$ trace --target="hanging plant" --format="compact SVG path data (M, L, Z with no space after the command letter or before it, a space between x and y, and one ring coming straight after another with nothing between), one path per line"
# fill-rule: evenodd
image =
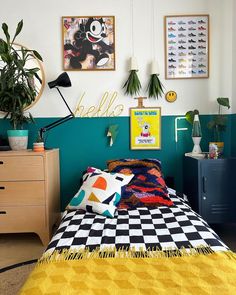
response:
M153 97L154 98L158 99L159 96L163 96L161 95L165 92L163 92L163 87L164 87L159 78L159 68L158 64L156 60L153 60L151 64L151 74L149 82L147 87L148 95L149 98Z
M149 81L147 89L148 93L148 95L151 99L151 97L158 99L158 96L162 96L163 92L163 87L164 87L160 80L158 76L158 74L152 74Z
M130 70L130 74L127 81L125 83L123 87L124 88L126 89L125 92L126 95L131 95L131 96L139 94L139 93L141 89L141 84L137 74L137 70Z
M126 89L125 92L126 95L131 95L131 96L139 94L139 93L141 89L141 84L137 74L138 68L138 66L136 58L133 55L130 59L130 73L128 79L125 83L123 87L124 88Z

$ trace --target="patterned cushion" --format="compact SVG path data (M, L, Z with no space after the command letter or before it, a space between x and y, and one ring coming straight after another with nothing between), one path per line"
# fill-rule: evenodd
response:
M145 207L166 206L170 206L174 204L169 197L167 187L163 178L161 167L161 162L156 159L121 159L119 160L111 160L107 162L108 167L109 171L123 173L127 175L131 173L135 175L132 180L122 191L122 195L120 203L118 207L123 208L132 209L145 206Z
M80 189L72 199L68 205L66 209L82 209L91 212L97 213L109 217L113 217L121 196L121 187L129 183L133 176L134 175L126 175L118 173L108 173L92 167L89 167L83 177L83 183Z

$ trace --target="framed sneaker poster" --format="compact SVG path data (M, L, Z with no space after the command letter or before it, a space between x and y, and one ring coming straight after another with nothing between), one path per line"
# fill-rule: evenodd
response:
M195 78L209 78L209 15L172 15L170 16L165 16L164 21L165 47L165 78L168 79Z
M160 106L155 108L130 108L130 148L133 150L147 150L154 149L161 150L161 110Z

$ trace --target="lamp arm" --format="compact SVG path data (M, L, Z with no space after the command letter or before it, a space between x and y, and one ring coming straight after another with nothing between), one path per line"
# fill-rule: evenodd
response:
M67 103L60 90L57 86L56 88L58 91L60 95L67 107L71 114L72 115L74 116L74 114Z
M63 118L61 118L54 122L45 126L46 127L42 127L40 130L40 136L43 140L43 136L44 132L45 132L65 122L73 118L74 118L74 114L72 114L74 113L70 114L67 116Z

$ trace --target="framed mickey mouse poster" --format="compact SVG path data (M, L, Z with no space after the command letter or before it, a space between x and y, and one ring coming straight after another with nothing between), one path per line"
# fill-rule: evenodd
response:
M70 70L84 71L103 70L115 70L115 16L66 16L62 18L62 28L63 50L63 69L67 71Z
M155 108L130 108L130 146L132 150L148 150L152 149L161 150L161 110L160 106Z

